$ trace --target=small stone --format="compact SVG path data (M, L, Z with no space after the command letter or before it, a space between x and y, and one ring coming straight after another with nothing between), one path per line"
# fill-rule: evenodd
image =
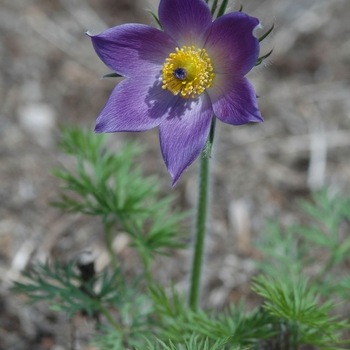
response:
M50 105L42 103L29 103L19 108L18 112L19 122L23 128L34 136L36 140L40 145L44 147L51 143L51 132L55 125L56 116L54 110Z

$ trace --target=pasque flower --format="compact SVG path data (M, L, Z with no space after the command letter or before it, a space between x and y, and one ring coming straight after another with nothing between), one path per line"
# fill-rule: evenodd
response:
M196 159L203 149L208 138L213 115L225 123L236 125L263 121L257 105L255 90L245 76L255 66L259 53L259 40L253 35L254 30L259 24L259 20L241 12L233 12L222 16L213 21L209 7L204 0L160 0L158 12L159 20L163 30L140 24L124 24L109 29L97 35L90 35L94 47L101 60L112 70L125 78L114 89L96 122L95 132L127 132L144 131L159 126L160 143L163 158L175 185L184 170Z

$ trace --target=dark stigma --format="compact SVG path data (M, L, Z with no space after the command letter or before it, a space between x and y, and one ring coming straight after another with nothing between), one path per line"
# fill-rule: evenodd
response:
M183 68L176 68L173 72L174 77L177 79L182 80L186 78L187 74L186 70Z

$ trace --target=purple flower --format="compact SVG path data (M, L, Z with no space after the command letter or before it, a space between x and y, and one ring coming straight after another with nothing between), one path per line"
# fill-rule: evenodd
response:
M164 31L143 24L125 24L111 28L98 35L91 35L93 45L99 57L111 69L125 78L115 88L97 119L95 132L144 131L159 126L160 142L163 158L175 185L183 171L194 161L203 149L208 137L213 114L222 122L234 125L241 125L250 122L261 122L262 118L258 109L255 92L252 86L244 76L253 68L259 56L259 41L252 33L259 24L259 20L241 12L235 12L224 15L213 21L208 5L202 0L160 0L158 16Z

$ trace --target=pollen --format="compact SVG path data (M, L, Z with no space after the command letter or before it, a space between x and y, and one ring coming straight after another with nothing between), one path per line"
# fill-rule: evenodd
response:
M176 52L170 54L164 63L162 73L163 83L162 88L168 90L175 95L179 95L184 98L195 98L211 86L214 76L212 63L205 49L196 49L193 45L192 47L185 46L175 49Z

